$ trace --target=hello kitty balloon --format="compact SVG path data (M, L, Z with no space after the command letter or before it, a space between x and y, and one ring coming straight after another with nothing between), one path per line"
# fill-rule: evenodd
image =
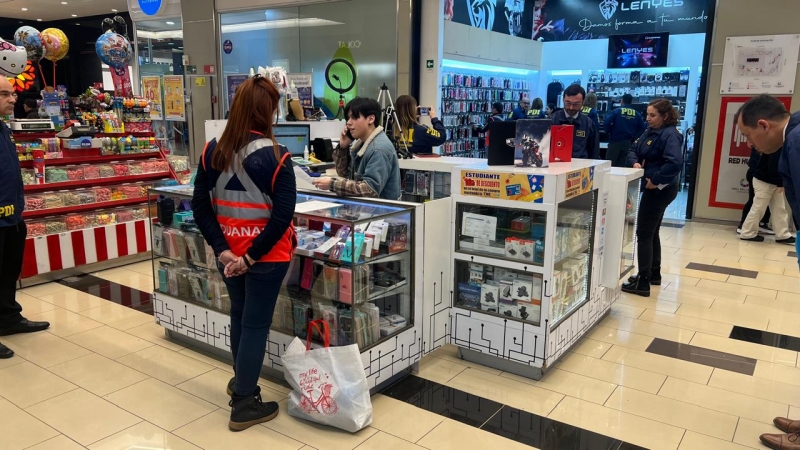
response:
M27 63L27 53L24 47L19 47L0 39L0 75L8 77L15 77L24 71Z

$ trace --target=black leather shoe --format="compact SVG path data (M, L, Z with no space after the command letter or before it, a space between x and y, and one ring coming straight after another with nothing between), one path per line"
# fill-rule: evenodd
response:
M647 277L638 276L635 282L622 284L621 291L628 293L645 297L650 297L650 281Z
M650 280L650 285L653 286L660 286L662 282L662 279L660 273L657 274L656 275L654 271L654 275ZM639 275L635 275L628 278L628 283L632 284L636 284L639 277Z
M16 324L9 327L4 328L0 328L0 336L4 336L16 334L21 333L29 333L41 331L45 330L50 327L50 322L34 322L23 318L20 322Z
M234 395L235 385L235 376L229 380L226 391L228 396L232 396Z
M0 359L8 359L14 356L14 352L12 350L0 343Z

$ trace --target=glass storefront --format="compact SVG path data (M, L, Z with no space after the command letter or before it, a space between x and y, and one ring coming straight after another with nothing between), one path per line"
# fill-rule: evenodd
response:
M377 97L381 84L386 83L393 96L397 96L397 2L392 0L347 0L332 3L225 13L220 15L222 78L225 110L228 105L228 88L229 76L246 74L260 66L281 66L289 73L305 73L313 75L314 106L322 108L328 117L335 117L341 94L346 102L357 96Z

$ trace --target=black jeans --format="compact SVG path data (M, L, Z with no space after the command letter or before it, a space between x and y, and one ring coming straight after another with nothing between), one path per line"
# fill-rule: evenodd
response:
M753 179L754 175L752 170L748 170L746 176L749 186L749 193L748 200L744 206L741 219L739 223L738 228L742 228L743 224L747 217L752 206L755 195L753 184ZM768 206L762 218L759 223L769 223L771 215L770 211Z
M289 262L284 263L257 263L243 275L230 278L223 277L231 300L231 347L236 377L235 392L239 395L250 395L255 391L262 365L264 361L268 335L282 282L289 268ZM225 268L218 264L221 272Z
M22 222L13 226L0 227L0 329L18 324L22 319L21 313L22 307L15 299L17 283L22 266L27 229L25 224Z
M666 210L670 203L676 198L680 187L676 184L667 187L662 190L656 189L645 189L642 194L638 216L637 235L639 276L650 278L653 267L660 270L661 264L661 250L659 230Z
M609 144L606 156L606 159L610 160L612 164L612 167L629 167L628 162L628 156L632 143L629 141L621 141Z

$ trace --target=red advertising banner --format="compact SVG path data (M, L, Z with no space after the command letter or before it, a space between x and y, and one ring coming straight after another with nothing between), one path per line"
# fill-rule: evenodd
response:
M123 66L122 68L110 68L114 89L115 96L128 98L133 97L133 94L131 78L129 70L127 66Z
M741 210L748 199L749 186L746 177L751 150L735 121L735 116L740 107L752 97L722 97L711 185L708 205L711 207L737 209ZM789 110L791 103L791 97L777 97Z

